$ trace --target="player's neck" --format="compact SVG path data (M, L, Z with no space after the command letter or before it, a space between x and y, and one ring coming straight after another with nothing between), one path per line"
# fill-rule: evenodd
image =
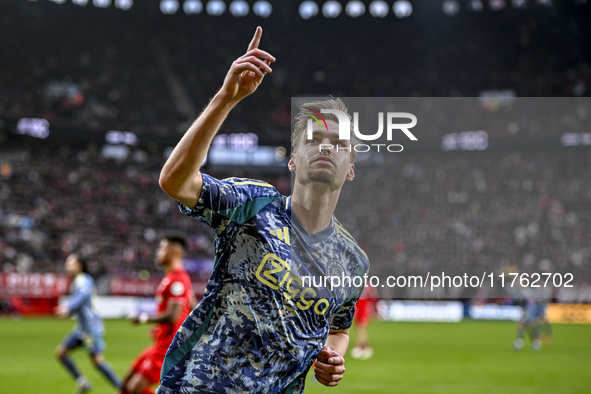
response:
M310 234L315 234L327 228L330 224L338 199L340 193L340 189L333 191L328 191L318 188L300 187L296 184L293 191L291 203L292 210L306 230Z
M165 274L165 275L176 270L180 268L182 264L182 261L180 260L173 260L168 264L164 266L163 267Z

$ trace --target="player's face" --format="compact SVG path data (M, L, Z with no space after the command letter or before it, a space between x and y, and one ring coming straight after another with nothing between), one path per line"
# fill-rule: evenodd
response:
M160 243L158 248L156 252L156 260L159 264L164 265L169 264L167 263L171 260L172 252L173 254L172 246L168 240L162 240Z
M75 255L69 255L66 259L65 263L64 264L65 270L67 275L72 278L76 276L77 274L81 272L81 268L77 258Z
M338 123L331 121L327 121L328 131L316 124L313 125L313 139L307 140L307 133L304 134L296 152L292 154L289 165L289 169L296 172L296 176L300 183L317 182L331 185L333 189L338 189L344 184L345 180L352 180L354 177L354 166L350 161L351 154L349 153L350 141L339 139L339 128Z

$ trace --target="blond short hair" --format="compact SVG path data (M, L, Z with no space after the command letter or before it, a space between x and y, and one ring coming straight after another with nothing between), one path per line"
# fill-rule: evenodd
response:
M303 104L300 108L300 112L294 118L293 132L291 138L292 152L296 152L306 133L308 119L311 119L308 109L321 112L321 109L335 109L345 113L349 117L351 126L351 141L350 139L351 153L350 162L354 163L358 153L352 148L361 141L354 135L353 128L353 124L346 105L343 101L338 98L332 98L328 100L318 101ZM338 125L338 119L335 114L327 113L323 115L326 120L330 120L336 122Z

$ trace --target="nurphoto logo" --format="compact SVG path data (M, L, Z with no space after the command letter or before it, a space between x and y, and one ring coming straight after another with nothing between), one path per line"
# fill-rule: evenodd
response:
M384 112L378 112L378 129L376 133L372 134L362 134L359 130L359 116L358 112L353 112L353 131L356 137L363 141L374 141L378 139L383 135L384 129L384 118L386 118L386 136L388 141L392 141L393 132L398 130L403 132L411 141L417 141L416 136L409 129L413 127L417 124L417 120L416 116L410 113L402 112L387 112L384 117ZM326 121L322 114L328 113L333 114L337 117L339 126L339 139L351 141L351 127L349 115L339 110L333 109L321 109L320 112L307 108L304 108L311 112L307 114L313 119L308 119L307 128L307 137L310 141L313 137L313 121L317 122L321 129L328 129ZM379 152L383 146L388 152L402 152L403 146L399 144L382 144L374 143L372 144L356 144L343 147L330 144L320 144L319 149L354 150L357 152L368 152L374 147ZM407 123L395 123L395 119L407 119L411 121Z

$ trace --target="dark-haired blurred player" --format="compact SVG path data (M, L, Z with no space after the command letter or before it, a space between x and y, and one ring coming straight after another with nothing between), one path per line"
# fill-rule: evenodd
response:
M104 324L97 312L95 299L96 291L94 281L88 273L86 261L77 254L69 254L64 264L67 275L72 279L70 290L72 296L67 304L58 306L54 312L61 317L76 317L77 325L64 339L55 352L57 358L75 379L78 387L75 393L83 393L91 389L92 385L80 372L68 354L74 349L83 346L87 349L97 370L115 387L119 387L120 381L104 358L105 343L104 338Z
M163 267L165 274L156 291L156 297L157 309L154 315L141 314L131 319L132 324L157 323L152 332L154 343L144 350L134 361L129 371L125 374L121 388L121 393L147 394L155 392L149 387L159 381L162 364L167 350L177 330L196 303L195 296L193 292L190 278L182 265L182 260L188 243L182 235L167 235L161 241L156 253L156 260Z

